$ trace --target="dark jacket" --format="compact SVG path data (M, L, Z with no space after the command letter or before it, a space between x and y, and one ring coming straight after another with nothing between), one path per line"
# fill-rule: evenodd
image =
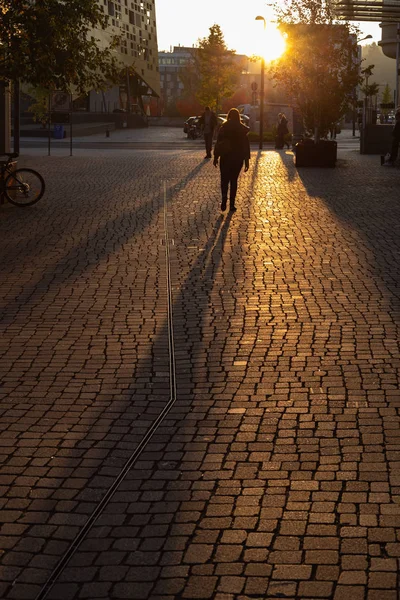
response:
M210 111L211 118L210 121L210 127L212 133L218 124L218 120L216 115L214 112ZM206 113L204 112L199 119L197 125L201 127L204 127L205 123L205 115Z
M225 141L227 141L229 149L223 156L231 159L244 160L250 160L250 145L248 137L249 127L240 123L231 120L225 122L221 127L218 134L217 141L214 147L214 156L217 160L222 155L221 150Z
M400 119L397 119L394 127L392 133L393 140L399 142L400 144Z
M277 130L277 134L280 136L284 136L289 133L288 125L288 121L286 117L282 117L278 125Z

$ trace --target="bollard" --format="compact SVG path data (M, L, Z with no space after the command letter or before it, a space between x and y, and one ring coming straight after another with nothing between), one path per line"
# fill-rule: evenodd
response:
M109 138L110 136L110 132L108 127L106 130L106 137Z

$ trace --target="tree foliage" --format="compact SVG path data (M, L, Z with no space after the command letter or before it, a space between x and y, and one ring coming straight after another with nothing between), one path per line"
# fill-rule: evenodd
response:
M388 104L392 102L393 100L393 94L391 89L388 83L387 83L384 89L382 94L382 98L381 102L384 104ZM385 116L389 113L389 109L383 109L382 112Z
M27 0L0 0L0 78L11 80L19 79L37 87L70 91L72 87L82 93L88 89L99 88L111 80L116 80L121 69L113 50L119 40L115 38L110 40L110 47L101 47L95 36L95 29L104 29L107 24L107 19L96 0L42 0L34 2Z
M360 89L364 96L369 98L375 96L379 93L379 84L375 82L369 82L369 78L372 76L375 65L371 64L361 70L361 75L364 79L364 82Z
M40 87L30 87L23 95L31 100L31 104L29 105L28 112L33 113L33 118L34 122L39 122L44 126L48 123L49 113L49 94L48 90Z
M359 81L359 66L357 58L357 47L356 36L348 24L336 24L329 3L318 0L294 0L289 3L275 7L281 31L287 36L286 52L279 60L274 62L270 68L271 76L285 88L292 102L303 117L305 128L310 132L316 132L316 137L326 135L331 127L342 118L351 103L355 88Z
M227 48L222 31L219 25L216 24L209 28L209 36L199 40L198 48L193 51L192 60L188 65L181 77L186 91L190 89L194 92L197 99L203 106L208 105L216 111L220 109L222 99L229 97L234 93L238 84L240 74L240 70L234 60L235 52Z

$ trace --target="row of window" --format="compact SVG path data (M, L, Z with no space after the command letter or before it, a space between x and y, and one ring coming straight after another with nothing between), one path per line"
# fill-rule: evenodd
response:
M125 15L129 17L129 22L130 24L140 28L144 25L146 29L151 26L151 11L148 10L143 16L138 12L125 8ZM110 0L104 0L104 3L107 7L108 16L113 17L112 22L113 26L118 25L117 21L122 21L122 10L121 5L114 2ZM151 28L151 32L156 25L153 18L153 25ZM105 12L104 7L101 7L103 12Z
M178 97L182 95L183 88L178 88L180 89L174 88L163 88L161 85L161 91L163 95L163 96L174 97Z
M177 74L176 75L175 73L173 78L172 74L167 73L169 74L160 73L160 81L163 82L165 81L170 82L179 82L180 80Z
M162 65L186 65L188 61L188 59L182 58L178 59L172 58L160 58L159 60L159 64Z
M107 8L108 14L111 16L117 16L117 14L121 15L122 11L122 7L121 3L115 0L103 0L104 4ZM153 7L151 4L140 3L140 5L135 4L131 2L131 9L136 11L138 13L142 12L149 18L150 18ZM125 14L128 14L128 4L127 0L125 0Z

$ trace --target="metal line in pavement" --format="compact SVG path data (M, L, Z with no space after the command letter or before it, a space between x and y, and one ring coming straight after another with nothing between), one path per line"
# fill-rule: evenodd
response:
M164 236L163 241L165 245L166 281L167 293L167 311L170 383L170 397L166 405L119 473L114 482L92 513L83 527L60 560L37 596L34 600L45 600L60 575L87 535L90 530L109 502L123 480L135 463L177 400L176 381L176 369L173 322L173 301L169 247L170 242L168 232L167 201L167 188L166 181L164 181L163 188L164 220Z

